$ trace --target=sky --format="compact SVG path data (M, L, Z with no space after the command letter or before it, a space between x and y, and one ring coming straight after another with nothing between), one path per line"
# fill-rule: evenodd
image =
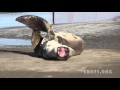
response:
M36 15L44 18L50 22L51 24L52 22L52 12L22 12L18 13L4 13L0 14L0 28L12 27L21 26L25 26L25 25L14 20L18 17L24 15Z
M22 12L18 13L0 13L0 28L12 27L21 26L25 26L25 25L14 20L18 17L24 15L36 15L44 18L50 22L51 24L52 22L52 15L51 17L52 13L53 12ZM30 40L18 39L12 39L4 38L0 38L0 46L9 45L31 45L31 41Z

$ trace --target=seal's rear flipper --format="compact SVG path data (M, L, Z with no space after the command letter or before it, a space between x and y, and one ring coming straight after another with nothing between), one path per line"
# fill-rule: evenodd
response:
M41 31L43 31L47 33L50 31L54 32L52 28L52 27L48 21L40 17L31 15L26 15L18 17L17 16L16 21L17 21L26 25L33 30L31 37L31 42L34 49L34 52L37 54L41 53L39 52L42 51L40 47L40 45L42 41L43 38L41 36Z
M40 17L32 15L26 15L18 17L17 16L16 21L17 21L22 23L26 25L33 30L32 37L31 39L33 47L35 48L37 44L38 46L39 41L40 43L41 38L42 38L40 33L42 33L39 31L43 31L47 33L48 34L48 38L51 38L51 34L53 36L54 35L54 31L50 23L46 20Z
M26 25L33 30L37 31L41 31L48 32L52 27L50 23L46 20L40 17L32 15L25 15L23 16L17 17L16 20L17 21L22 23Z

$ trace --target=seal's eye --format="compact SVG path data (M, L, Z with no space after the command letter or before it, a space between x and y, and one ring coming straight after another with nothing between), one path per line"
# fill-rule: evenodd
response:
M58 47L57 49L57 53L59 57L63 58L67 58L65 57L69 56L69 49L66 47Z

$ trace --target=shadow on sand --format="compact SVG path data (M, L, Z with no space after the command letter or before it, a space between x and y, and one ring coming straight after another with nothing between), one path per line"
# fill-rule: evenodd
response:
M44 60L47 60L47 61L60 61L60 60L58 60L56 58L50 58L48 59L48 58L44 58L44 57L36 55L34 52L23 52L23 51L14 51L14 50L0 50L0 52L11 52L11 53L23 54L23 55L27 55L31 57L40 58ZM62 61L62 60L61 61Z
M38 57L38 56L35 55L34 52L28 52L18 51L6 50L0 50L2 52L10 52L19 54L28 55L32 57ZM41 57L39 57L39 58L40 58Z

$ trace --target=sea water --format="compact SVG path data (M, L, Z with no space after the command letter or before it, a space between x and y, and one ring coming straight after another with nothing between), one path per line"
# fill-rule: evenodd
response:
M0 38L0 46L11 45L31 45L31 40L19 39L12 39L4 38Z

